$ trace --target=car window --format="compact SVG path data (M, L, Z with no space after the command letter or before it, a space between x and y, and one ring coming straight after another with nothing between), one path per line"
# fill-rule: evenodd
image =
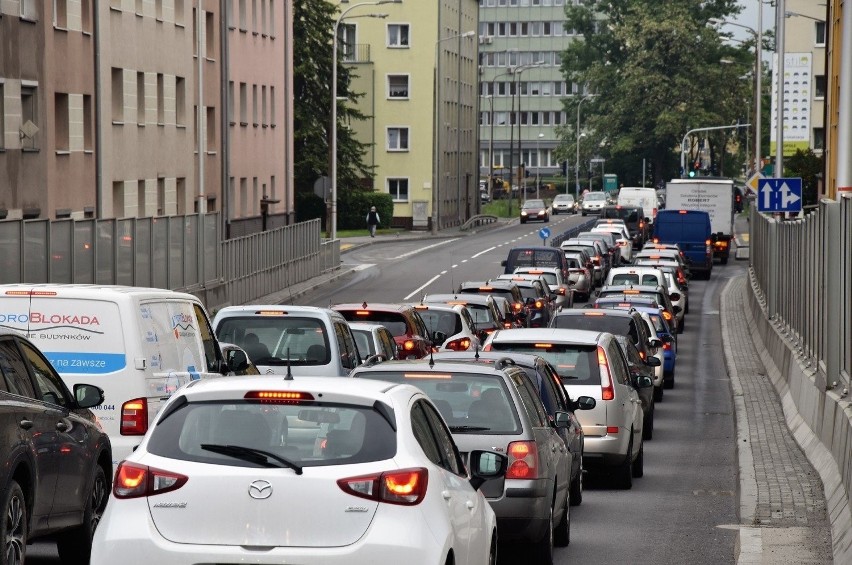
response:
M550 343L517 343L494 341L491 345L492 351L507 351L537 355L543 358L555 369L564 385L600 385L600 372L597 359L597 345L581 345Z
M379 333L380 338L382 343L382 348L387 356L388 359L392 359L396 357L396 346L394 341L390 333L386 329L382 329Z
M528 415L530 421L534 427L541 427L545 425L547 421L547 416L537 391L530 382L525 373L516 372L512 376L512 380L521 399L523 407Z
M358 329L353 331L353 333L359 353L365 358L375 354L376 352L373 344L372 333L370 330L362 330Z
M621 384L625 385L629 384L629 374L625 360L621 351L617 343L613 340L607 347L607 354L611 373L615 381Z
M453 473L462 476L466 476L466 470L450 433L447 429L444 422L438 413L432 406L425 402L419 401L427 417L442 457L442 461L441 466Z
M324 322L320 318L287 315L277 316L247 315L225 317L217 325L217 335L222 341L238 345L244 349L256 364L266 365L277 362L281 364L288 361L293 365L322 365L330 363L329 336Z
M345 368L352 369L358 365L359 353L357 349L356 344L350 332L348 325L342 322L334 322L336 336L340 353L341 365Z
M5 382L6 388L12 393L23 397L36 398L28 375L28 371L25 363L14 341L10 339L5 339L0 342L0 366Z
M202 342L208 372L218 372L220 356L215 335L212 329L205 313L201 306L193 303L193 307Z
M549 363L542 363L542 373L549 381L551 385L558 403L557 409L562 410L568 410L570 398L565 388L561 385L559 377L555 370L551 367Z
M462 323L458 314L453 311L431 310L419 310L418 313L423 320L429 332L430 337L435 332L442 332L448 337L462 331Z
M644 363L635 345L627 339L625 338L620 339L616 338L621 345L629 363L630 363L636 366L642 366Z
M434 435L422 402L416 402L412 408L411 415L412 432L414 436L427 458L433 463L438 466L444 466L441 450L436 437Z
M25 342L21 342L20 346L29 362L32 369L37 391L38 397L45 402L65 407L70 407L71 403L64 386L60 378L54 371L50 365L32 346Z

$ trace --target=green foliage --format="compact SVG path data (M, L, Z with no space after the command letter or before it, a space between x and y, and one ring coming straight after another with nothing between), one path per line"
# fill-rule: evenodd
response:
M338 203L338 229L360 229L366 226L366 218L371 206L376 206L381 221L379 227L386 228L390 226L393 215L393 202L390 194L370 191L351 191L339 194Z
M802 202L803 206L808 206L818 204L818 196L819 182L823 175L824 165L824 156L817 156L809 147L806 151L799 150L792 156L784 158L784 177L801 177L802 181Z
M296 221L301 222L312 219L319 218L323 219L323 224L325 223L326 209L326 205L322 198L311 192L306 192L298 193L294 194L295 203Z
M338 15L336 6L326 0L293 0L294 74L294 173L297 192L311 192L315 180L323 175L330 176L331 137L330 133L332 56L333 28ZM365 158L369 146L353 138L352 129L338 125L337 151L338 155L338 186L340 191L363 187L362 179L373 177L372 167L366 163ZM351 68L338 62L338 96L346 96L351 101L355 101L363 95L350 92L349 85L353 76ZM338 120L339 124L368 118L350 104L338 102ZM342 53L338 49L338 58L342 61Z
M739 11L734 0L713 0L699 4L690 0L612 0L603 14L596 12L597 2L566 7L567 28L574 28L585 37L570 44L563 55L562 69L567 81L586 85L595 96L583 102L581 130L588 135L581 140L581 165L594 155L606 158L607 172L616 172L628 185L641 180L641 168L637 176L635 163L647 158L653 169L656 182L676 175L679 162L679 148L682 137L690 129L731 124L741 117L743 122L750 95L749 83L738 78L748 70L737 64L719 64L720 59L745 60L749 53L745 49L724 44L718 31L707 25L710 18L723 18ZM570 119L564 130L564 154L570 156L576 149L575 121ZM569 97L564 104L569 116L576 116L579 97ZM722 134L716 143L723 147L728 136Z

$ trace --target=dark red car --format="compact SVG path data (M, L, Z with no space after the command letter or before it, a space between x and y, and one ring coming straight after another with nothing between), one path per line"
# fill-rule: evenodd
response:
M374 323L384 326L391 332L398 347L399 359L420 358L424 357L430 353L432 346L426 325L419 314L413 306L404 304L384 303L365 303L359 304L342 304L331 306L332 309L341 313L347 321Z

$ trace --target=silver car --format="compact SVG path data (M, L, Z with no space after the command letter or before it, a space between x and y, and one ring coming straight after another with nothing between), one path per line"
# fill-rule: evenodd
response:
M600 214L603 207L607 205L607 194L604 192L587 192L581 199L580 207L582 216L586 216L588 214Z
M561 213L576 214L577 210L577 203L576 203L573 195L567 194L557 194L554 198L551 205L553 215L557 215Z
M413 384L426 393L445 419L463 456L482 447L508 455L509 461L504 484L499 481L488 481L480 488L497 516L498 534L501 541L519 541L531 544L533 562L552 563L553 546L566 546L570 540L570 484L572 457L557 429L570 426L570 412L557 411L551 425L537 389L523 368L517 366L509 360L492 364L481 364L444 362L438 363L418 360L387 362L353 371L351 377Z

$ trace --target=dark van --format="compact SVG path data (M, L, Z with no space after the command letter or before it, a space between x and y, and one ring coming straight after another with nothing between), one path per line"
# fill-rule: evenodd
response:
M677 243L684 254L690 261L690 269L693 274L700 273L708 280L711 274L713 263L713 237L709 213L704 211L688 210L660 210L654 222L654 231L653 242L658 243Z
M517 247L510 250L507 259L501 262L505 274L513 274L518 267L556 267L562 269L562 275L564 280L568 280L570 266L562 250L557 248L542 246L532 246L528 247Z
M603 208L600 215L600 219L620 219L624 221L632 240L634 250L639 250L650 237L650 232L651 224L646 217L642 207L634 206L611 205Z

